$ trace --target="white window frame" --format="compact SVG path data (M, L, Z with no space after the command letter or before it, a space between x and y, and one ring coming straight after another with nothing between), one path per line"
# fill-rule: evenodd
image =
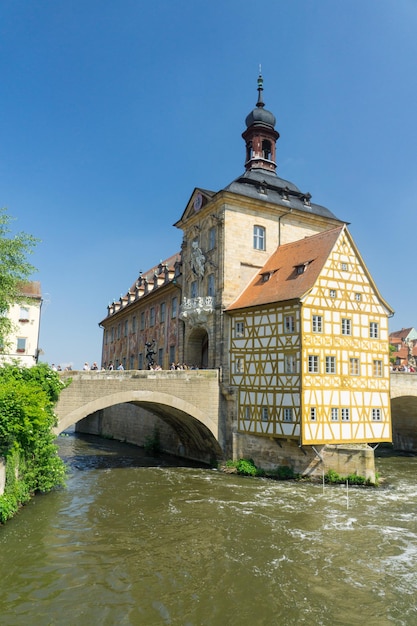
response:
M236 321L235 324L235 337L238 338L244 337L245 333L245 326L243 321Z
M350 421L350 408L347 408L345 407L341 409L341 421L347 422Z
M373 363L373 376L376 377L382 377L383 375L383 361L381 360L374 360Z
M254 225L253 230L253 247L255 250L266 251L266 232L264 227L259 225Z
M317 411L316 407L310 407L310 420L313 421L317 421Z
M313 315L312 320L312 332L315 333L322 333L323 331L323 316L319 315Z
M378 322L370 322L369 329L369 334L370 338L374 339L378 339L379 337L379 326Z
M287 407L289 408L284 408L283 415L283 421L286 422L293 422L294 419L293 414L293 408L291 407Z
M380 408L372 408L371 411L372 421L382 421L382 412Z
M261 420L264 421L268 421L269 418L268 413L268 408L267 406L263 406L261 409Z
M360 374L360 359L356 357L351 357L349 361L350 365L350 375L353 376L359 376Z
M351 336L352 332L352 323L350 318L342 318L341 323L341 334L347 336Z
M297 372L297 364L296 355L294 354L285 354L284 359L284 365L285 373L288 374L293 374Z
M319 373L319 356L317 355L309 355L308 358L308 372L314 374Z
M325 357L325 373L328 374L336 374L336 357L332 355L330 355Z
M336 422L334 421L339 421L339 408L337 407L331 407L331 421Z
M286 315L284 318L284 329L285 333L291 333L295 332L295 319L294 315Z

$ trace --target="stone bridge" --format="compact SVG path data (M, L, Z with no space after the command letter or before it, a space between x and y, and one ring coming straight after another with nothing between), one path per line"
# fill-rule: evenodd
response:
M72 379L71 384L63 390L56 408L59 421L55 430L56 434L78 423L77 430L102 435L110 435L134 443L143 444L144 433L149 435L155 424L168 426L177 436L176 443L171 440L168 450L174 453L205 461L222 458L227 451L226 425L221 423L220 414L221 396L218 370L155 371L130 370L126 371L89 371L65 372L61 374L62 380ZM393 443L395 449L417 453L417 373L391 373L391 398ZM139 416L145 425L141 440L137 438ZM150 425L146 432L146 416Z
M391 404L392 426L392 436L394 449L413 453L417 452L417 373L410 373L401 372L399 373L391 373Z
M220 400L219 372L215 370L174 370L150 371L144 370L110 371L85 371L63 372L60 378L64 381L71 379L71 384L62 391L55 410L58 417L58 424L55 430L57 435L73 425L78 425L77 430L103 435L112 435L119 439L124 439L133 443L144 443L137 439L139 417L152 415L152 429L156 424L166 425L178 435L176 446L171 446L171 451L180 455L184 453L191 458L208 461L222 458L225 444L223 433L219 424ZM118 418L116 407L123 413L123 420ZM124 421L123 427L117 425ZM125 423L129 423L127 431ZM187 450L183 449L186 444Z

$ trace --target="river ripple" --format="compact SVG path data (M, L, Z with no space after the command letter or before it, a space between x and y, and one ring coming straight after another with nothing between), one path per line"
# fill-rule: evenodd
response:
M387 457L378 459L378 469L388 480L382 489L360 489L246 478L197 467L171 466L172 458L152 459L135 447L90 437L84 438L73 436L60 438L61 453L71 467L67 489L37 497L0 530L1 626L88 625L263 626L300 624L334 626L415 625L417 621L417 522L416 457Z

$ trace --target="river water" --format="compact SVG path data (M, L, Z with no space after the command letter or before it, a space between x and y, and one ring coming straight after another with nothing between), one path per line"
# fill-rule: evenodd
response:
M358 625L417 625L417 457L379 457L377 469L387 480L380 489L351 488L247 478L184 464L167 457L152 459L138 448L125 444L72 434L59 439L61 453L70 467L67 489L36 497L0 530L0 626L99 625L189 626Z

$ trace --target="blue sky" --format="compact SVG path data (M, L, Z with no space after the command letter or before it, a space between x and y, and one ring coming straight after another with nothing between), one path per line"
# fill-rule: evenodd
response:
M417 226L417 1L411 0L267 0L259 4L240 0L152 0L2 0L0 7L0 72L2 87L0 126L0 202L15 220L13 227L41 239L30 260L39 270L33 278L41 281L44 299L40 342L44 361L78 366L101 358L101 332L97 323L106 316L108 303L126 292L139 274L180 249L181 233L171 225L179 219L195 186L219 191L244 171L244 119L256 103L258 66L262 64L265 107L274 112L281 137L277 146L278 173L350 224L351 233L381 293L396 311L390 330L417 325L417 292L414 281Z

